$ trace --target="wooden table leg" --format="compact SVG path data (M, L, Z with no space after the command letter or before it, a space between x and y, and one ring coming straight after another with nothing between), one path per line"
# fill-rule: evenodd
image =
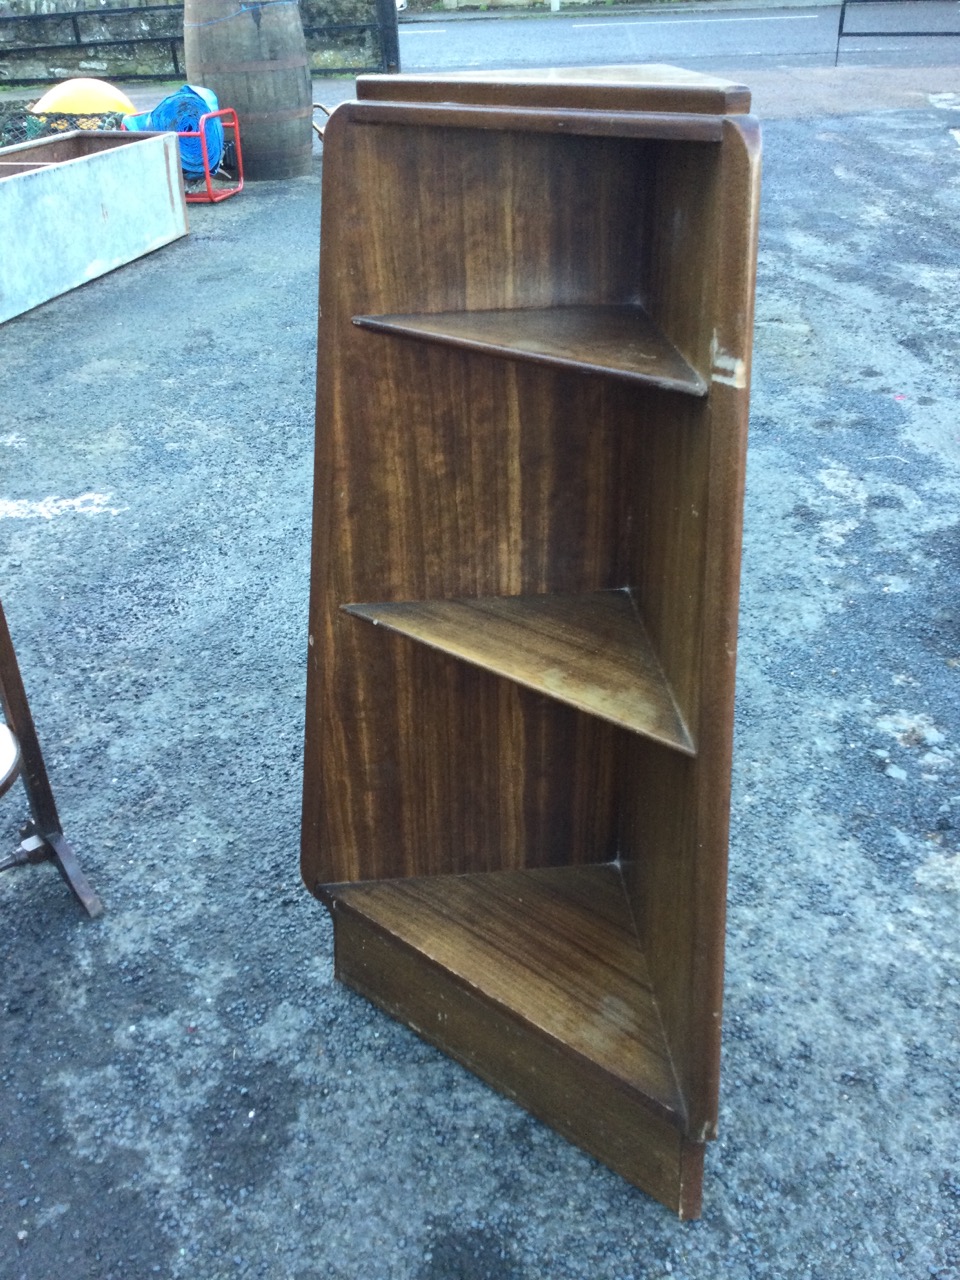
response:
M22 834L22 843L14 854L0 861L0 871L37 862L52 861L75 896L92 919L103 913L103 905L84 875L74 852L63 832L5 616L0 604L0 701L7 726L17 740L20 752L19 774L26 789L33 821Z

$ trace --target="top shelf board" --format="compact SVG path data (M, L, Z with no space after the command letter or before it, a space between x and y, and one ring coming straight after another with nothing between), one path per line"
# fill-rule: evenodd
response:
M443 102L494 106L560 108L599 110L677 112L727 115L748 113L751 101L749 89L738 83L664 64L593 66L496 71L436 73L429 75L364 75L357 80L357 97L362 100L418 102Z
M707 395L707 382L680 354L641 307L634 305L586 306L540 308L353 317L355 326L504 357L619 377L699 397Z

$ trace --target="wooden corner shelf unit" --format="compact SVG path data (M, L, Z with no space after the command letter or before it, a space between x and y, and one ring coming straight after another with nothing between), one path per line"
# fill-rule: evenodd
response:
M333 912L337 976L685 1218L700 1213L704 1144L716 1131L736 623L759 180L759 135L744 88L671 68L637 67L439 77L366 77L325 128L316 473L302 856L303 879Z

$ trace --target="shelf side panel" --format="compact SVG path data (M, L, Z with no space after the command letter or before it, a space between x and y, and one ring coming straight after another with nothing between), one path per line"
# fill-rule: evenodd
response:
M715 210L717 259L710 313L716 317L712 342L723 358L714 368L708 406L700 431L690 433L683 448L688 458L650 455L665 477L664 516L693 499L699 512L700 536L674 519L672 541L690 548L690 561L700 579L698 614L683 623L685 639L665 594L640 592L644 613L670 676L670 633L695 656L695 684L687 694L679 680L681 707L690 696L699 750L697 760L686 760L636 738L629 747L631 774L644 777L654 792L674 797L670 806L645 806L625 790L622 846L635 914L689 1116L689 1134L700 1141L714 1137L717 1123L737 616L758 205L759 143L755 121L727 122L717 186L722 196ZM645 563L671 577L669 555L650 549Z
M631 584L636 606L685 723L694 741L699 741L700 707L700 660L702 648L704 573L707 551L707 501L710 458L709 403L652 392L645 415L624 435L620 481L622 524L630 533L622 542L622 580Z
M484 669L691 755L695 750L656 655L649 642L628 590L599 592L581 596L562 595L345 605L346 612L407 636Z
M718 357L717 342L718 317L716 287L719 259L723 250L720 225L723 207L723 192L721 180L722 148L704 144L656 145L656 184L647 211L642 293L649 313L654 316L666 340L695 368L709 380Z
M501 356L603 374L699 396L706 395L706 383L699 373L686 361L639 306L613 305L605 306L572 306L476 312L354 317L354 323L360 327L389 334L450 345Z

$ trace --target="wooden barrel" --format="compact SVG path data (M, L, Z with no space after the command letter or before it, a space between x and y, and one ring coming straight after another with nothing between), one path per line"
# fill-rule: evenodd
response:
M238 117L245 176L253 180L295 177L309 172L312 152L312 88L301 16L295 0L185 0L184 37L187 77L191 84L207 87L216 94L221 107L235 109Z

